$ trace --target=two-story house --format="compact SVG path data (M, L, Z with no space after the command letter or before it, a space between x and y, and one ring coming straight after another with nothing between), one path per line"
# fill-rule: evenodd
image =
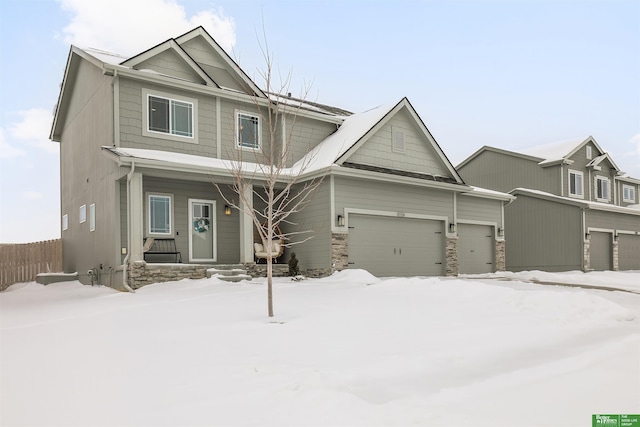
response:
M278 151L287 146L291 154L281 178L305 165L298 182L324 177L307 208L293 215L285 233L313 229L314 237L286 250L279 262L286 262L292 250L297 254L302 272L319 275L346 268L364 268L378 275L448 275L504 269L504 204L513 199L511 195L468 186L462 179L407 99L356 114L324 105L275 96L260 89L201 26L129 58L71 46L50 138L60 142L62 235L64 268L67 272L77 271L84 282L91 280L116 287L166 280L162 274L144 278L161 269L184 272L183 277L202 277L207 265L254 263L254 226L250 217L238 209L231 209L217 189L244 209L261 207L264 178L255 166L254 184L243 204L234 190L229 162L243 156L244 165L251 168L252 154L273 144ZM168 264L154 265L145 255L150 238L170 240L176 247ZM276 124L275 139L267 133L268 110L289 102L302 107L285 111Z
M457 169L467 183L510 193L518 198L505 208L505 221L509 245L506 250L507 268L514 271L536 269L552 271L575 270L619 270L640 269L640 179L632 178L621 171L610 155L601 148L593 137L589 137L549 144L515 152L484 146L458 165Z

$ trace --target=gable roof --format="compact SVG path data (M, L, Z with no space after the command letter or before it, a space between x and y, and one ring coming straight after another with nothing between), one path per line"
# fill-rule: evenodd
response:
M338 130L329 136L308 153L293 166L294 169L315 170L324 168L334 164L342 165L346 163L350 156L354 153L374 134L396 114L403 109L407 110L415 122L452 176L454 181L459 184L465 183L424 124L407 98L405 97L396 103L380 106L361 113L354 114L346 118Z
M599 152L599 154L604 154L605 152L597 143L592 136L587 136L550 143L527 148L520 150L523 154L534 156L543 159L540 163L541 166L545 166L566 161L583 147L589 143L593 144Z
M521 196L526 196L575 206L587 209L619 213L640 216L640 205L619 206L601 202L597 202L556 195L539 190L524 188L515 188L508 193L516 197Z

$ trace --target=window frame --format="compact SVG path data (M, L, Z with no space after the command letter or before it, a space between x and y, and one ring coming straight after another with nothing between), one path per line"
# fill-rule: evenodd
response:
M80 206L79 211L79 223L81 224L87 221L87 215L86 204L84 204Z
M262 120L260 114L245 111L236 109L234 113L235 121L235 145L236 149L241 150L253 151L254 152L261 150L262 146L262 133L261 122ZM257 146L253 147L251 146L243 145L240 139L241 134L240 131L240 116L257 119L256 128L257 126Z
M62 231L65 231L69 229L69 216L68 214L64 214L62 217Z
M611 183L609 178L603 176L599 176L595 176L594 188L595 192L594 196L596 201L605 202L609 202L611 194ZM606 195L601 195L601 189L606 189ZM599 183L606 183L606 186Z
M91 232L95 231L96 227L96 216L95 203L94 203L89 206L89 229Z
M173 200L173 194L154 192L147 192L146 195L146 218L147 222L146 231L148 236L153 236L162 237L173 236L174 230L174 216L173 211L174 207ZM151 197L155 197L168 199L169 203L168 214L169 218L168 220L168 224L169 232L164 232L152 231L151 227L152 223L151 218Z
M145 123L142 130L143 136L168 140L194 143L198 144L198 100L193 98L142 88L142 118ZM191 122L191 136L178 133L173 133L172 104L177 103L189 104L191 108L190 114ZM151 129L150 102L152 98L163 99L168 101L168 132Z
M635 195L636 191L634 190L636 190L635 186L626 184L623 184L622 188L623 198L623 202L631 203L635 203L636 199ZM627 197L627 192L629 193L631 197Z
M568 187L568 193L570 197L579 198L584 198L584 173L580 171L568 169L568 182L567 180ZM580 178L580 192L578 193L572 193L571 188L571 177L572 175L579 176ZM577 186L576 184L576 188L577 190Z

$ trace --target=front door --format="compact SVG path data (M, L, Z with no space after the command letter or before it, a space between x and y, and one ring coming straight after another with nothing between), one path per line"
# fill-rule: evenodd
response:
M189 199L189 216L190 220L189 247L189 262L216 262L216 223L215 212L216 202L211 200Z

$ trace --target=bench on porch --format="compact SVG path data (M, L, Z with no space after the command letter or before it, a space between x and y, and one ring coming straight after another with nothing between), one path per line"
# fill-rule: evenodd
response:
M168 262L182 263L181 253L177 249L175 239L171 238L154 238L150 237L145 239L143 248L144 258L145 262L155 262L149 260L149 258L154 259L160 258L161 260L168 259L174 259ZM167 262L165 261L154 261L157 262Z

